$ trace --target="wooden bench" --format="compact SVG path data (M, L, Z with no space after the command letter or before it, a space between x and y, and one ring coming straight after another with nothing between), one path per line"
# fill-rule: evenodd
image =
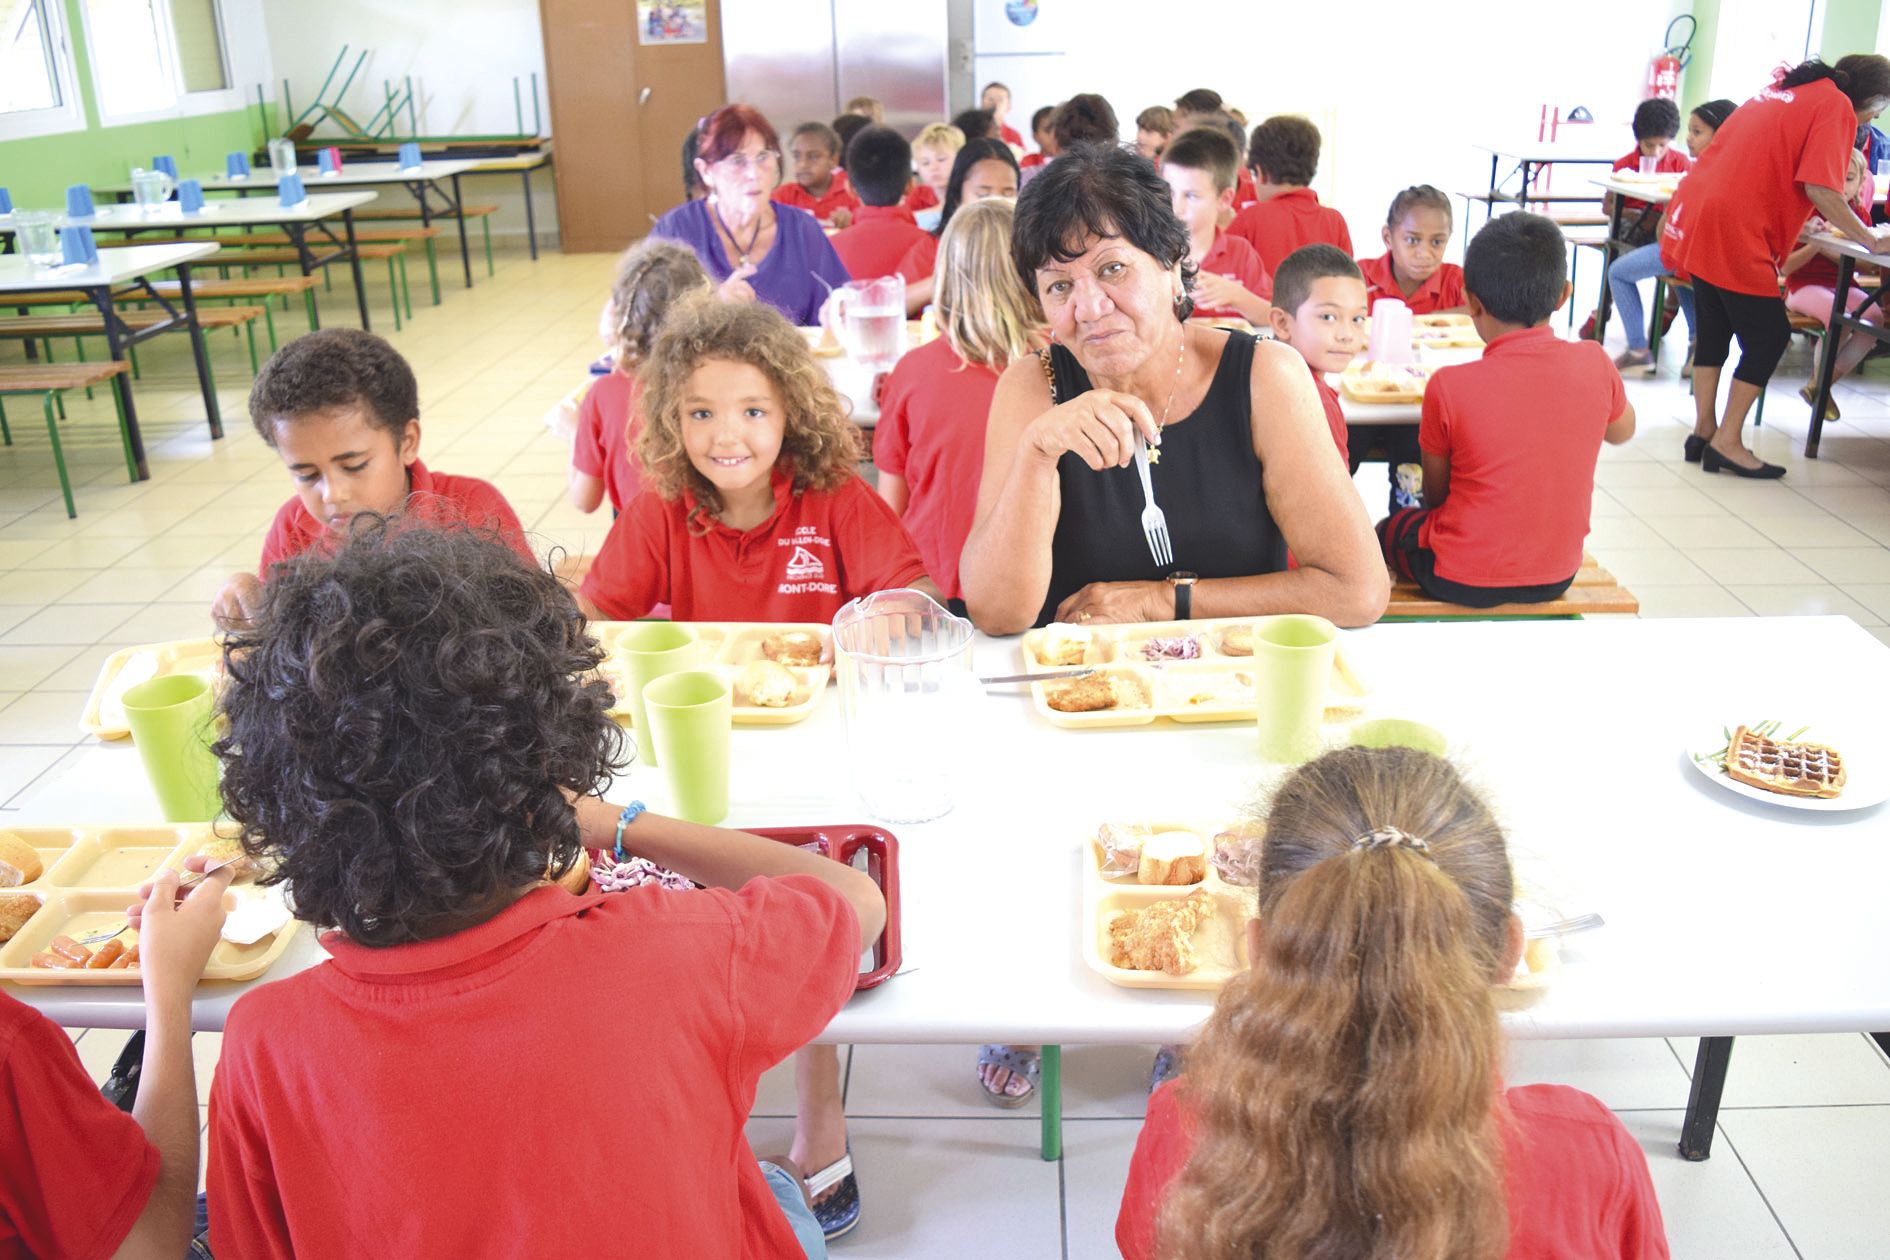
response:
M405 264L406 241L362 243L357 246L356 253L362 261L386 261L396 332L402 327L402 306L404 302L407 318L411 319L412 309ZM198 265L223 269L248 269L254 267L301 267L301 257L294 248L259 247L259 248L222 252ZM324 281L328 278L324 267Z
M354 236L362 259L387 256L369 250L374 246L405 245L418 241L425 245L433 305L440 305L442 300L438 274L435 240L441 233L441 228L416 226L404 228L357 228ZM294 238L286 232L264 231L246 231L225 234L189 233L160 236L142 236L135 238L138 243L168 243L213 242L229 253L227 261L249 258L256 251L274 251L294 244ZM221 257L205 265L224 266L226 258ZM319 250L320 246L311 241L311 248ZM390 262L390 285L394 279ZM404 260L401 265L404 286ZM407 314L411 318L410 299Z
M103 316L95 313L19 317L0 319L0 339L41 342L49 365L52 359L52 338L75 338L105 335ZM254 335L254 323L268 312L262 307L249 305L204 307L197 311L197 323L205 330L227 328L244 330L253 374L259 365ZM130 330L141 331L163 323L172 317L160 310L115 310L116 317Z
M1388 622L1423 620L1571 619L1597 614L1636 614L1640 610L1638 600L1590 556L1586 556L1573 584L1558 599L1537 603L1506 604L1488 608L1476 608L1435 600L1424 594L1414 583L1394 580L1388 607L1381 620Z
M191 291L195 301L244 303L259 298L280 297L286 310L290 297L299 294L305 298L311 332L320 326L314 297L315 277L298 275L291 276L193 280ZM81 291L55 291L11 296L0 301L0 308L17 309L45 306L60 306L90 309L90 297ZM166 300L176 301L181 298L181 283L177 281L149 281L150 289ZM148 303L150 299L142 286L132 286L114 292L115 302ZM269 305L262 304L271 352L277 348L278 342Z
M462 205L461 212L464 218L480 220L488 276L494 275L493 253L489 219L500 209L496 204L475 205ZM423 217L418 207L403 208L365 209L354 211L356 221L420 221ZM429 217L435 222L454 217L450 215L433 214Z
M137 479L137 470L126 428L122 380L130 365L122 360L92 363L0 365L0 399L11 396L40 395L68 519L76 518L76 508L58 432L58 419L64 419L63 395L65 391L112 382L121 440L132 480ZM12 437L3 408L0 404L0 437L8 447L12 445Z

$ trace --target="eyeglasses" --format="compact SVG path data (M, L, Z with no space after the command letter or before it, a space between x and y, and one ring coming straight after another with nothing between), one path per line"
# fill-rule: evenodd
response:
M777 168L782 156L777 150L767 149L754 154L734 153L720 159L715 165L731 173L745 173L751 169L765 171Z

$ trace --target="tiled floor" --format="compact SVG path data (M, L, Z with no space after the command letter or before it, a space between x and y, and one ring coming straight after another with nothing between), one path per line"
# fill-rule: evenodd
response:
M15 446L0 451L0 821L79 746L75 715L103 657L117 646L204 633L207 604L227 572L254 564L264 526L290 491L283 470L243 420L248 374L239 342L214 342L228 438L210 442L182 346L147 348L138 395L151 455L152 480L127 486L106 402L74 399L65 435L81 516L65 519L36 409L11 407ZM1589 548L1640 596L1645 617L1844 613L1890 643L1890 380L1880 375L1839 387L1844 420L1828 428L1821 461L1799 459L1806 410L1794 395L1811 359L1801 340L1774 383L1756 449L1792 470L1784 482L1764 484L1704 475L1677 458L1691 405L1669 362L1659 377L1629 376L1641 432L1627 447L1603 451ZM1689 1165L1674 1150L1694 1052L1690 1040L1518 1044L1511 1078L1571 1082L1621 1112L1651 1160L1676 1257L1850 1259L1890 1255L1890 1062L1866 1036L1742 1038L1737 1045L1714 1159ZM1143 1105L1146 1049L1073 1046L1067 1053L1066 1155L1058 1166L1037 1161L1035 1114L995 1112L979 1099L967 1047L860 1047L850 1056L848 1105L865 1201L862 1227L834 1250L841 1256L1104 1256ZM546 545L594 550L608 522L563 504L567 452L540 420L583 377L611 259L547 254L537 263L503 256L498 276L425 309L393 340L416 366L422 386L425 459L441 469L492 478ZM793 1092L783 1069L765 1081L752 1129L757 1149L786 1147ZM102 1078L124 1035L92 1030L78 1040L81 1057ZM200 1088L207 1091L218 1039L198 1037ZM1383 503L1382 472L1367 468L1359 483L1372 504ZM349 320L349 303L337 293L323 307L336 320Z

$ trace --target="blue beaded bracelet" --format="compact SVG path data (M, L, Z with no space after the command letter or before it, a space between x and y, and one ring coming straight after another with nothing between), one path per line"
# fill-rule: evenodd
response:
M614 840L615 858L619 863L627 860L623 842L624 833L627 827L646 811L646 807L641 801L631 801L620 813L615 829Z

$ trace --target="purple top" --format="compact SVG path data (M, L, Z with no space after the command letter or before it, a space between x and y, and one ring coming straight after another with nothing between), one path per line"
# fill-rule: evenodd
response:
M808 326L819 324L819 311L830 289L844 285L851 277L813 215L796 207L773 203L777 226L775 241L749 280L759 299L777 309L794 324ZM683 203L662 216L653 227L652 236L673 239L690 247L717 284L727 279L734 269L721 246L707 198Z

